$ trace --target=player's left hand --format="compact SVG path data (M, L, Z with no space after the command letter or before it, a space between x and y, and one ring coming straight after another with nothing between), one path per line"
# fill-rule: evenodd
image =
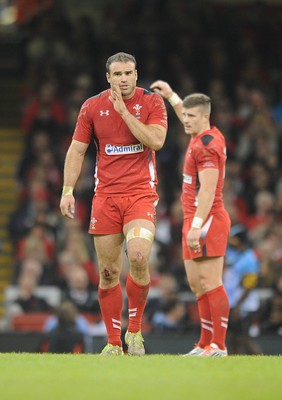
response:
M65 195L61 197L60 206L61 211L62 215L68 218L73 219L74 219L75 211L75 200L73 195Z
M195 228L191 228L187 236L187 243L190 248L195 252L201 252L201 248L199 240L200 240L201 230L202 229Z

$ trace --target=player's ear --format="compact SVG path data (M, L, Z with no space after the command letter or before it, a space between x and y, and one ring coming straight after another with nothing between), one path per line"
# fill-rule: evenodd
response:
M110 83L110 76L108 72L107 71L106 76L107 82Z

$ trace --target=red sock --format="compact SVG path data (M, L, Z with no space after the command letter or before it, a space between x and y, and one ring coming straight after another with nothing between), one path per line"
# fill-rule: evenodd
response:
M225 349L225 342L228 323L228 320L230 308L229 301L225 289L223 285L207 292L208 299L213 323L213 333L212 337L211 342L217 344L220 349Z
M108 337L108 343L115 345L122 346L121 335L121 316L123 305L123 297L121 288L120 283L113 288L107 289L103 289L99 287L98 291L98 295L100 307L103 319L106 326Z
M134 281L130 274L128 274L126 285L126 290L128 298L128 304L129 320L128 331L134 333L135 333L141 330L142 320L143 315L149 290L150 284L143 286Z
M200 316L201 330L200 338L198 344L199 347L203 348L211 343L212 336L213 330L213 324L210 311L209 300L207 295L206 293L197 298L199 315Z

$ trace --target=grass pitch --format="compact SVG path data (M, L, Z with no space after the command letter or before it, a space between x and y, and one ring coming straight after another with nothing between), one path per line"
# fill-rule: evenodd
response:
M0 400L7 400L62 400L106 399L123 400L180 400L184 399L245 400L282 400L282 356L230 356L226 358L218 358L182 357L178 355L149 355L142 357L102 357L98 355L69 355L14 353L0 354Z

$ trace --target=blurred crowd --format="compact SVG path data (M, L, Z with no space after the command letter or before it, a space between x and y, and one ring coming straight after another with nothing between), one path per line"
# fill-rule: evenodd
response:
M76 219L70 222L60 215L59 206L64 158L71 139L80 107L85 99L100 92L108 87L105 77L105 62L109 56L119 51L135 54L138 63L139 85L148 89L155 79L166 79L181 97L194 91L207 93L212 99L212 121L226 136L228 157L224 195L225 205L230 214L233 225L242 224L246 227L249 247L253 249L258 261L257 284L253 290L270 295L262 295L254 320L259 332L270 332L282 335L282 54L282 7L266 5L262 2L246 6L227 6L208 3L203 8L199 3L178 0L150 1L124 0L122 9L114 2L106 2L100 10L99 22L89 13L70 19L62 8L54 8L20 26L22 57L21 71L24 78L21 87L22 109L21 128L25 146L18 168L19 206L9 222L10 237L15 246L16 260L12 284L21 287L28 275L34 287L53 285L61 290L63 300L71 300L82 313L99 313L97 299L98 273L92 239L87 232L94 182L95 150L93 145L89 147L80 177L75 189L76 205ZM181 236L182 214L180 200L183 161L188 139L168 104L169 128L166 144L157 154L159 204L157 210L157 231L151 259L152 288L146 314L148 331L188 332L198 324L185 275L181 253Z

